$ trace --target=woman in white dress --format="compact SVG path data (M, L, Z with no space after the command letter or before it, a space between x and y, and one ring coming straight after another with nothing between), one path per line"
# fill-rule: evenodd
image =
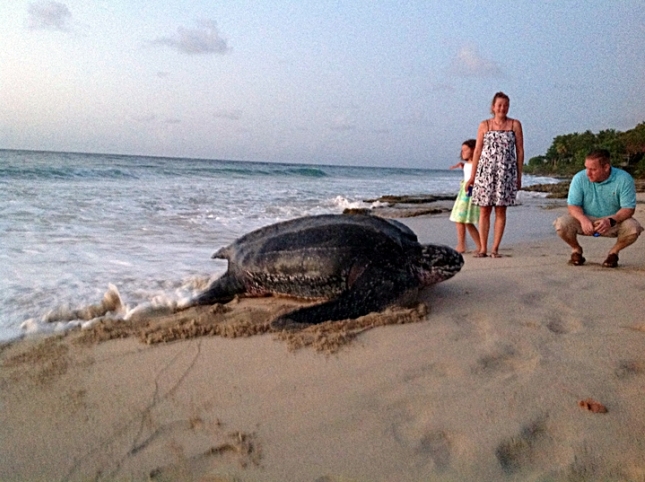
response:
M472 202L480 207L479 227L480 237L480 248L475 257L487 257L487 252L491 213L495 209L494 237L490 256L494 258L500 257L499 248L506 225L506 207L515 204L517 191L521 188L522 169L524 160L523 133L520 121L507 116L510 104L509 97L502 92L497 92L493 99L491 109L493 117L481 122L479 126L475 151L473 155L473 172L466 184L466 189L472 185Z

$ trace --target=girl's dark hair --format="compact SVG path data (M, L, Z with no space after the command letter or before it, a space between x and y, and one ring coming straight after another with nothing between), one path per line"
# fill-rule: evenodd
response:
M461 144L467 146L471 149L474 150L476 145L476 140L474 139L468 139Z

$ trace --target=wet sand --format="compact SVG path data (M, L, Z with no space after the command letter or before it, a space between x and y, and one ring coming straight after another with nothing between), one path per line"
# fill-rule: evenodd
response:
M331 481L510 480L643 480L645 476L645 309L645 252L642 239L622 253L618 269L600 267L612 240L584 238L586 264L578 268L566 265L570 249L555 236L549 222L565 209L561 207L544 212L509 210L508 234L499 259L475 259L466 253L466 264L457 277L421 292L418 305L285 333L269 331L267 320L298 303L287 299L244 299L224 306L202 307L171 315L146 316L127 322L107 322L65 335L26 339L0 348L0 480L72 480ZM423 242L454 242L454 225L443 216L405 219ZM645 225L644 204L639 204L636 217Z

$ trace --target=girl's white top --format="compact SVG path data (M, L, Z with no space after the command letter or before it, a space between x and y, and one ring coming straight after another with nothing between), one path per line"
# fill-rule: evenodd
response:
M472 162L464 162L463 168L464 180L465 181L469 180L471 176L472 172Z

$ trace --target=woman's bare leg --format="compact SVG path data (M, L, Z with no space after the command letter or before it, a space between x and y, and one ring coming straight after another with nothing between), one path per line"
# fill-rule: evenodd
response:
M504 233L506 222L506 206L496 206L495 209L494 237L492 249L492 255L498 254L499 247Z
M488 238L490 227L490 218L492 210L492 206L480 206L479 228L480 240L480 248L478 252L481 254L487 254L487 249Z

